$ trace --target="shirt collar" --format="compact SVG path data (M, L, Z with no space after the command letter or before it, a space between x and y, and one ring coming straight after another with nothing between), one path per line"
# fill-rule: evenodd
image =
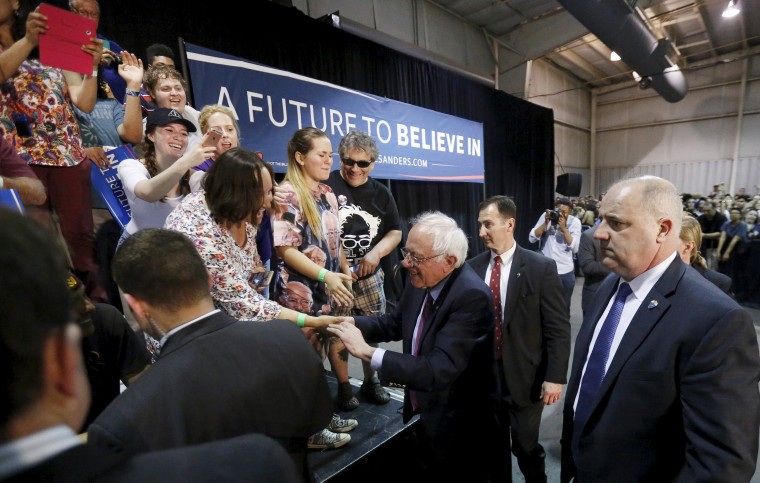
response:
M0 446L0 481L4 479L38 464L63 452L77 445L83 443L67 425L56 425L4 444Z
M176 327L172 329L163 336L159 342L159 346L162 348L170 336L178 332L203 319L219 312L219 309L215 309L203 315Z
M497 255L501 257L501 261L502 265L510 264L514 256L515 250L516 252L517 243L513 241L513 244L511 248L500 254L497 254L491 251L491 256L490 261L492 264L494 259Z
M661 277L678 254L675 250L674 253L658 264L639 275L629 282L628 282L633 292L637 299L641 300L646 296ZM622 283L624 280L620 279Z

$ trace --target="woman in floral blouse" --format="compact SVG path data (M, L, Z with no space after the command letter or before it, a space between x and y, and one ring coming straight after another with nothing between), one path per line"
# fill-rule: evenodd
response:
M249 281L254 273L262 269L255 241L257 227L272 201L273 174L271 166L263 161L253 152L240 148L233 148L220 155L210 168L205 180L205 190L194 192L186 196L167 218L165 228L181 232L189 237L204 260L212 280L211 293L216 305L231 316L240 320L263 321L277 318L286 319L305 326L323 326L330 322L330 318L325 317L321 319L303 314L264 298Z
M76 274L85 282L88 295L96 301L106 301L107 297L98 281L90 188L90 163L83 148L73 106L87 112L92 111L96 101L97 84L95 77L44 65L39 60L39 35L46 32L49 26L46 19L32 4L38 2L2 1L0 5L0 135L13 145L19 156L27 162L45 187L48 202L42 207L56 212ZM90 43L81 48L92 57L92 69L96 70L102 54L102 40L97 39L93 33ZM46 211L32 209L29 214L47 221Z

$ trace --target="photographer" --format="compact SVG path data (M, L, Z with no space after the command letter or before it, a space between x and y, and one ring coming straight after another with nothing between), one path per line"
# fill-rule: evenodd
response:
M556 262L558 272L563 284L565 302L569 311L575 279L573 254L578 252L582 230L580 220L570 214L573 208L572 203L568 198L561 198L556 201L554 210L547 209L539 219L529 235L530 244L539 242L539 251Z

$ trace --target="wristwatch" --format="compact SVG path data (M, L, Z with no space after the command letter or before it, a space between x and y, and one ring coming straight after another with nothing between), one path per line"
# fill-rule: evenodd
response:
M132 90L128 88L125 89L125 94L129 96L133 96L138 97L140 96L140 92L138 91Z

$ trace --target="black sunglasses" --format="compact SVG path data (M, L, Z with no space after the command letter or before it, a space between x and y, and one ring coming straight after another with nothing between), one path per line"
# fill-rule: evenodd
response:
M356 161L349 158L342 158L342 163L349 167L354 167L352 166L357 165L361 168L368 168L371 164L371 163L375 161L365 161L367 160Z

